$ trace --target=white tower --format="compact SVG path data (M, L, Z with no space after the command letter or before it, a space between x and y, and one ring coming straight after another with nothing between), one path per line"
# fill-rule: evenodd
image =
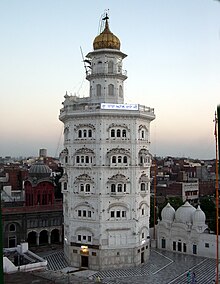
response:
M86 77L90 84L90 96L85 98L65 95L65 100L59 118L64 124L64 149L61 154L61 160L64 170L62 181L64 220L64 249L65 255L70 265L78 267L85 267L96 270L133 266L145 262L149 255L149 225L150 203L150 173L151 157L149 153L150 122L155 118L154 110L146 106L124 103L123 82L127 78L126 73L122 68L122 60L127 56L120 51L120 40L109 30L108 19L107 15L104 19L106 28L95 38L93 45L94 51L90 52L87 57L90 67Z

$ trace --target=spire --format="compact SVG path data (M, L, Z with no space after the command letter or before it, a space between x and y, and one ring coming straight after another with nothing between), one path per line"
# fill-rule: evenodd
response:
M105 26L104 31L108 31L107 30L110 32L108 20L109 20L108 14L106 12L106 16L101 20L105 21Z

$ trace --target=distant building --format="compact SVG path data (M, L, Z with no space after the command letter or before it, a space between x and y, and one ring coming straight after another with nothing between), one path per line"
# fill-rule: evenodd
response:
M197 203L199 198L199 185L198 180L191 181L185 182L171 182L166 184L158 185L157 188L157 196L163 196L167 198L176 197L180 197L184 203L187 200L194 203Z
M25 194L24 197L16 200L10 196L10 190L3 190L8 188L4 185L2 192L2 198L4 201L2 204L3 236L4 247L15 247L23 241L28 241L29 245L32 246L46 245L54 243L61 243L62 241L63 222L62 209L62 199L57 200L54 195L55 187L54 182L50 176L51 175L51 171L48 166L44 165L42 162L38 162L30 167L29 173L24 181L24 190ZM23 182L21 179L21 185Z
M206 224L206 218L205 214L198 205L197 209L191 205L186 201L185 204L180 207L176 210L168 203L163 209L161 213L161 219L156 227L157 237L157 247L164 250L167 250L184 254L188 254L212 258L216 258L216 235L210 233L207 225Z

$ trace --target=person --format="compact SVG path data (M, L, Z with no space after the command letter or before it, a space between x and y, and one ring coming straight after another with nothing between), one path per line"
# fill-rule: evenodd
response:
M187 273L187 283L190 284L191 282L191 274L189 270Z
M195 284L196 283L196 279L195 272L193 272L192 277L191 284Z

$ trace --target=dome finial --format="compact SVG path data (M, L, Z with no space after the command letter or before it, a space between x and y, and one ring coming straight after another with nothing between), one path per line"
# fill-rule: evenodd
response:
M105 15L105 17L101 20L105 21L105 29L104 30L108 29L109 31L109 26L108 22L109 18L107 11Z

